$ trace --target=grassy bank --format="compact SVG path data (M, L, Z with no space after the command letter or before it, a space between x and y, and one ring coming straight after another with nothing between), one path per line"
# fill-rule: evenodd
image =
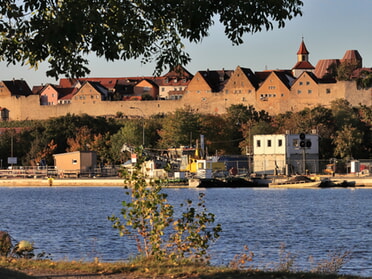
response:
M242 270L234 268L222 267L213 267L208 265L198 264L177 264L139 261L111 263L93 262L61 261L16 259L2 258L0 261L0 278L9 279L56 278L60 279L67 278L83 278L87 279L94 278L126 279L143 278L157 278L161 279L182 278L221 279L226 279L230 278L235 279L249 278L266 279L274 279L278 278L295 279L301 278L306 279L349 279L364 278L355 276L328 274L318 274L310 272L261 271L257 270L249 269Z

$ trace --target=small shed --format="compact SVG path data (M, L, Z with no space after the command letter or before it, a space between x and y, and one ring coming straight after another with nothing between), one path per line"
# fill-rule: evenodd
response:
M54 163L60 177L71 176L89 175L93 173L96 167L97 163L97 157L96 152L92 151L74 151L76 152L71 152L52 155L54 156Z

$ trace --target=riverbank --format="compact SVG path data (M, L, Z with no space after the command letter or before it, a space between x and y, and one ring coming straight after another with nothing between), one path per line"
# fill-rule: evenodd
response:
M0 179L0 187L75 187L124 187L125 183L123 178L115 177L110 178L4 178ZM355 181L355 188L372 188L372 176L365 177L343 176L332 177L332 179L338 180ZM188 187L187 185L183 184L170 184L166 187Z
M85 187L102 187L106 186L115 187L115 186L120 187L125 187L124 179L120 178L89 178L67 179L41 178L35 178L37 179L29 178L12 178L10 179L0 179L0 187L41 187L45 186L46 187L70 187L74 186Z
M330 274L329 272L319 273L308 271L304 271L292 272L288 270L282 271L278 270L262 271L255 269L247 269L236 267L214 267L209 265L197 264L181 264L175 265L158 263L148 264L140 262L126 263L122 262L112 263L90 262L57 262L45 260L40 260L36 261L32 260L15 259L10 263L0 262L0 278L9 279L49 279L53 278L66 279L76 279L80 278L93 279L103 278L108 279L136 279L140 278L145 279L171 279L175 278L192 279L241 279L245 278L266 279L295 279L299 278L308 279L356 279L369 278L351 275Z

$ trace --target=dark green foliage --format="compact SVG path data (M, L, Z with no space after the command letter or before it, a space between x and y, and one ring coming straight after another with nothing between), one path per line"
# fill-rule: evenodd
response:
M110 61L142 58L143 62L156 61L156 73L161 73L165 67L174 68L177 64L185 65L190 61L190 57L184 50L184 40L195 43L202 42L217 17L225 28L225 35L236 45L243 43L243 34L273 29L275 22L280 29L292 18L301 14L302 0L263 1L193 0L189 1L169 0L150 1L146 0L105 0L95 1L79 0L52 1L40 0L5 0L0 2L0 59L10 63L28 64L32 67L37 67L40 62L46 61L50 64L46 75L58 78L59 75L64 74L69 77L80 77L89 73L87 55L91 53Z

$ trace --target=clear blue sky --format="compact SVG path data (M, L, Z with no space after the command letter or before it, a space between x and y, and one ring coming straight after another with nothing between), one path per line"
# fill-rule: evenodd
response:
M303 17L297 17L287 23L284 29L275 29L271 31L253 34L249 34L244 37L244 44L237 46L232 46L231 42L225 37L222 26L217 23L210 31L210 36L206 38L199 44L187 45L187 50L193 60L185 67L192 73L209 68L210 70L229 69L233 70L238 66L250 68L254 71L261 71L266 69L291 69L296 63L296 55L303 36L310 54L309 59L313 66L321 59L327 59L342 58L346 50L357 49L362 56L364 67L372 67L372 39L371 26L372 0L304 0ZM90 63L91 77L114 77L147 76L152 75L154 68L153 64L142 65L140 60L132 61L121 61L113 63L90 56ZM5 62L0 62L0 80L6 80L23 78L31 86L49 82L56 83L54 79L46 77L47 65L41 65L37 71L26 66L6 66Z

